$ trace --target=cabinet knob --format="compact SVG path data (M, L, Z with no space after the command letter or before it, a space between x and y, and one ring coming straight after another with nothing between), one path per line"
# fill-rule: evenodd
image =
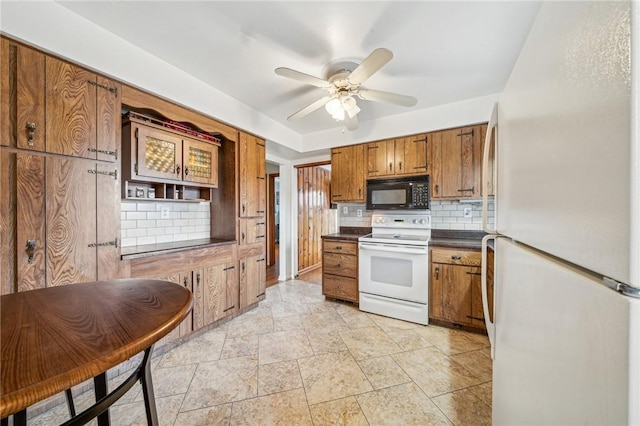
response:
M36 124L33 122L27 122L26 124L26 128L28 133L28 137L27 142L29 146L33 146L34 144L34 136L36 128Z
M184 175L187 176L188 176L189 170L188 171L188 166L184 168Z
M399 164L399 170L402 170L402 161L400 161Z
M459 255L453 255L452 254L451 259L456 260L461 260L461 256Z
M181 166L176 164L176 174L180 174L181 167L179 167Z
M342 248L342 246L336 246L336 250L341 250Z
M436 267L435 270L435 279L439 279L439 267Z

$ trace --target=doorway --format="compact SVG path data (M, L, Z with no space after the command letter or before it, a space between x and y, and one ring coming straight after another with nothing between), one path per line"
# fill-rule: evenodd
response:
M266 282L267 286L278 283L279 271L280 228L280 174L276 172L267 174L267 261Z

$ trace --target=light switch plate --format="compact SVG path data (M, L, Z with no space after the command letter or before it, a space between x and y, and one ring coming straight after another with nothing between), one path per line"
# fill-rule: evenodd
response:
M463 210L463 216L466 218L471 218L472 216L472 208L470 207L464 207Z

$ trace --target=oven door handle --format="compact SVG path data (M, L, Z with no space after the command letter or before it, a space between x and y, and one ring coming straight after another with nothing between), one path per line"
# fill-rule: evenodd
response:
M402 246L382 244L377 244L359 243L359 250L366 250L397 253L416 254L420 255L428 253L428 247L418 247Z

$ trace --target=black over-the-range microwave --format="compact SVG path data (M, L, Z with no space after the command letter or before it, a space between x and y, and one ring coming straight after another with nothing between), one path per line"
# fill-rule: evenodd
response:
M429 184L429 175L421 175L401 178L381 179L371 179L367 180L367 195L366 210L404 210L409 209L428 210L430 201Z

